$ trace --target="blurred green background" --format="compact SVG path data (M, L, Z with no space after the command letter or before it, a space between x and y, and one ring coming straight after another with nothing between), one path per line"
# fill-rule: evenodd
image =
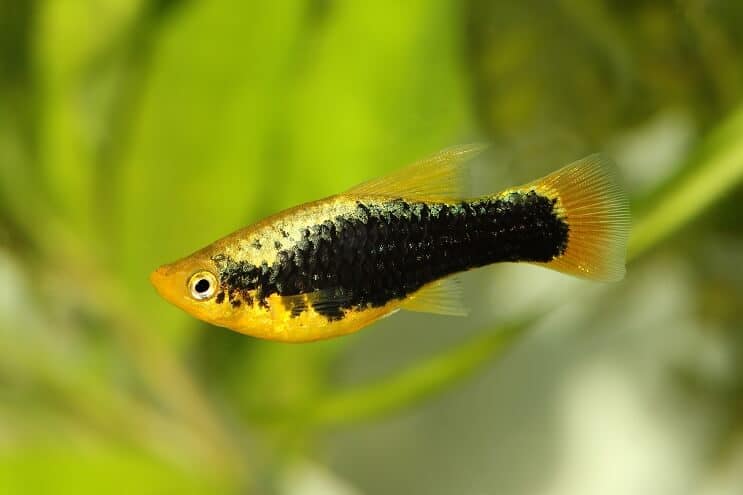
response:
M743 233L740 220L743 164L743 3L722 0L505 2L477 0L392 1L0 0L0 493L160 493L353 494L743 494ZM616 159L632 198L634 223L627 280L617 285L592 284L529 266L501 265L464 275L469 319L401 313L350 337L302 346L264 342L199 323L160 299L147 282L149 271L282 208L338 192L447 146L476 140L493 142L490 154L473 165L471 183L481 193L535 178L583 155L603 150Z

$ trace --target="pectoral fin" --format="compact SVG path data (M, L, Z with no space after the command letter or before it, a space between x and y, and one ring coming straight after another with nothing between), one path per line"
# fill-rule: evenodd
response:
M336 317L341 317L343 313L342 307L346 307L350 299L350 294L338 289L331 289L289 296L278 296L285 311L289 312L292 317L298 316L302 313L311 309L320 314Z

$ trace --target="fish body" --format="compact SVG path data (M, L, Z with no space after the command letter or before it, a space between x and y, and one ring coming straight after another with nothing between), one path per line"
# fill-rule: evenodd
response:
M575 163L541 180L492 195L471 199L459 199L459 185L465 160L479 151L480 147L468 146L446 150L390 176L365 183L347 192L285 211L226 237L181 260L157 269L150 278L163 297L200 319L256 337L287 342L313 341L351 333L399 309L457 315L466 313L451 275L498 262L530 262L597 280L617 280L623 275L629 217L626 200L603 162L597 156Z

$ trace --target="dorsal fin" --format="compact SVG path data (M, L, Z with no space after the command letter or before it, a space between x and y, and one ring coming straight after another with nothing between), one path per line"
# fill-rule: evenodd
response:
M464 303L464 296L460 280L455 277L450 277L429 284L413 294L401 304L401 308L409 311L429 313L452 316L468 316L468 310Z
M414 163L400 170L379 178L367 181L349 190L346 194L362 196L379 196L395 198L403 198L420 201L440 201L444 202L457 200L463 198L463 179L467 161L475 157L488 146L482 144L467 144L444 149L429 157Z

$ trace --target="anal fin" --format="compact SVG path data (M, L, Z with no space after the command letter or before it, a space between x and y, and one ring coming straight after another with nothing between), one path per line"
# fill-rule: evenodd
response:
M401 308L409 311L430 313L442 315L455 316L468 316L468 310L464 303L464 295L461 282L457 277L451 277L428 284L410 296L401 304Z

